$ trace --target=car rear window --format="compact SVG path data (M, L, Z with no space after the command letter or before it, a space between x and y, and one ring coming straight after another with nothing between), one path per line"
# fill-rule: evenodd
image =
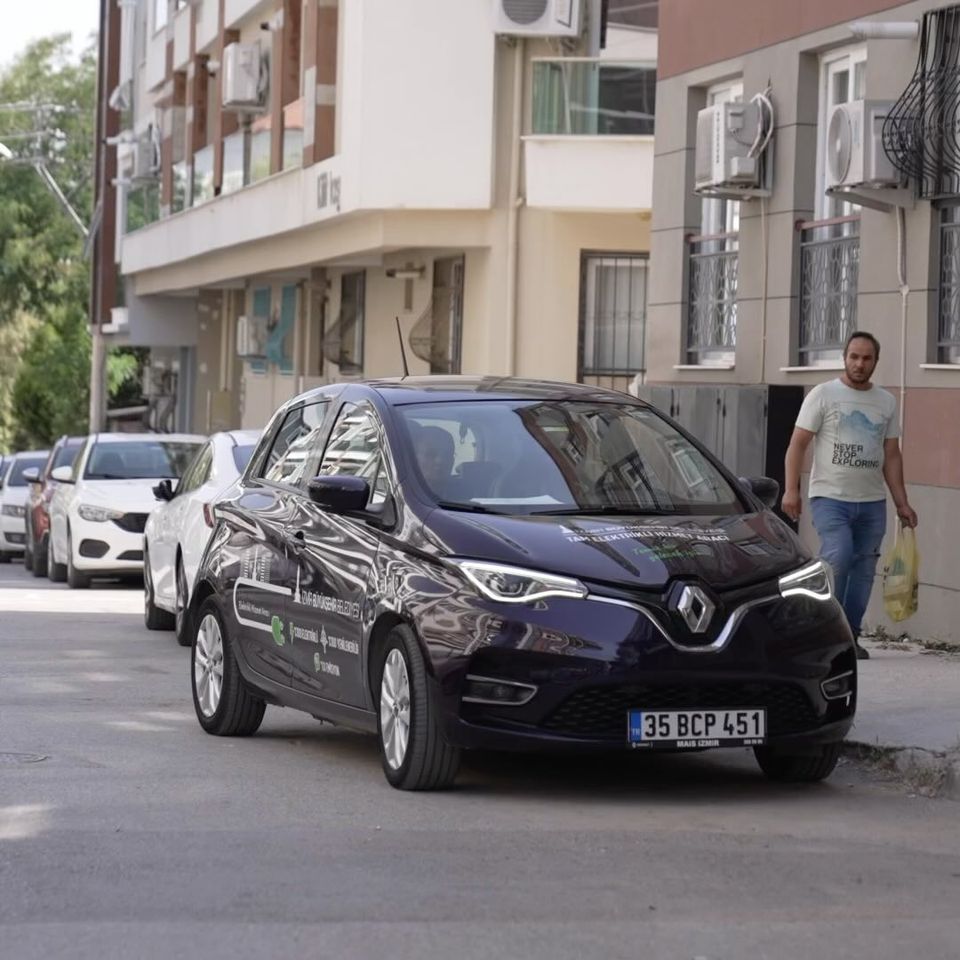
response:
M246 467L256 447L256 444L249 444L235 446L232 451L235 464L238 472L242 473Z
M200 443L174 441L133 440L96 443L87 461L84 478L96 480L125 479L155 479L180 477L199 447Z
M20 458L14 461L10 473L8 481L8 485L12 487L23 487L28 485L23 476L24 471L30 468L34 467L41 471L45 463L46 457L38 457Z

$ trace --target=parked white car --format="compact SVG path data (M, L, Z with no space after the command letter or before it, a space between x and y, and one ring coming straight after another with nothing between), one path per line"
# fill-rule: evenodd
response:
M49 451L29 451L15 454L4 459L3 471L0 475L0 536L0 562L9 562L14 556L23 555L25 548L25 516L30 483L24 476L24 472L31 468L42 469L49 455Z
M183 612L192 592L198 566L215 525L211 506L239 477L250 458L260 435L260 431L229 431L213 434L199 450L178 483L163 481L154 489L159 502L152 511L146 525L144 541L144 619L148 629L176 629L178 642L188 646L191 638L183 631Z
M61 484L50 503L50 535L48 539L48 576L55 581L66 580L71 587L89 587L90 577L138 574L143 570L143 534L149 513L156 504L153 488L162 479L172 480L180 477L206 437L186 434L126 434L98 433L87 439L73 466L56 468L50 476Z

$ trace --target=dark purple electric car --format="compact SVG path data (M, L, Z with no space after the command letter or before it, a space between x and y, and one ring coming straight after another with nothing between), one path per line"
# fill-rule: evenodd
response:
M193 692L199 723L213 735L249 735L257 730L267 703L283 704L335 723L379 734L384 771L391 785L407 789L441 788L454 781L462 749L577 750L618 749L669 750L752 747L765 774L777 780L819 780L831 773L856 706L856 661L850 632L833 594L830 569L809 555L789 528L771 511L778 484L765 478L737 479L691 437L653 407L620 393L584 386L507 379L459 377L388 380L321 387L287 402L274 416L238 485L216 505L217 526L200 567L190 610Z

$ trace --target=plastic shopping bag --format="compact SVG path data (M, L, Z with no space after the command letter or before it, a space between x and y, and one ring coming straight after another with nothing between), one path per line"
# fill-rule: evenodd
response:
M884 559L883 580L883 598L885 610L892 621L899 622L908 618L918 610L919 555L914 530L900 522L898 526L894 542Z

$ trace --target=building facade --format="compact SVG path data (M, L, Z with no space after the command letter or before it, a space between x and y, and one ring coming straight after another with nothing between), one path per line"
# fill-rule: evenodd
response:
M960 106L960 16L956 7L932 0L898 5L882 0L715 0L674 0L661 6L650 296L645 383L639 388L675 402L690 393L707 406L715 446L725 447L724 435L742 433L744 409L776 456L780 456L801 395L813 385L839 375L843 339L856 328L872 331L883 344L875 379L902 401L905 468L911 502L920 514L921 580L920 611L906 626L915 635L959 639L960 567L955 561L960 522L960 153L955 120ZM698 171L698 114L706 107L730 101L748 103L764 93L773 107L773 132L766 155L767 175L759 190L720 197L694 192ZM868 620L888 627L876 589ZM840 107L845 116L868 117L862 128L834 116ZM876 172L858 175L854 166L861 161ZM805 520L800 530L813 544L817 541Z
M657 5L591 1L541 4L580 19L567 35L527 36L510 32L508 0L250 0L104 0L104 49L117 51L114 79L102 65L101 88L114 134L107 140L116 230L98 235L103 252L95 287L116 286L96 301L94 319L110 342L150 346L149 393L153 428L207 430L261 426L280 401L328 380L401 374L399 322L411 372L511 374L626 385L643 369L653 158Z

